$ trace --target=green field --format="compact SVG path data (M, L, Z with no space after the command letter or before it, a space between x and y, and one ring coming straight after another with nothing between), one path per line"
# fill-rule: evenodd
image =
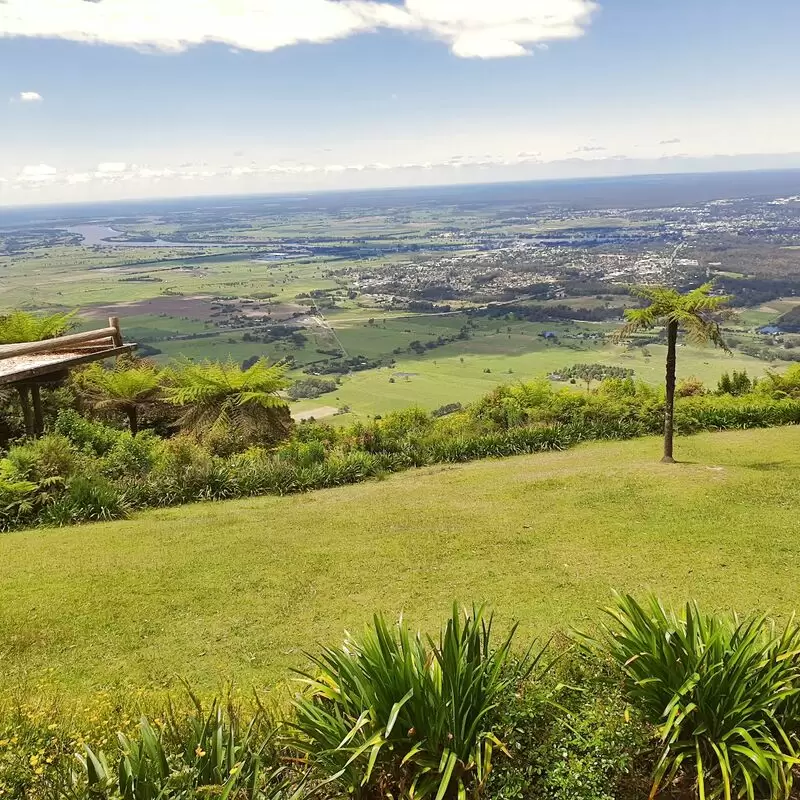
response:
M379 257L367 254L357 258L318 255L272 261L257 258L271 247L247 245L148 248L96 247L55 244L0 256L0 303L3 307L45 311L78 309L81 328L99 327L111 316L120 316L125 340L147 345L141 352L165 364L180 358L245 361L254 357L292 361L294 379L324 368L326 361L343 373L340 358L361 356L387 366L342 375L338 391L295 404L292 411L305 414L321 409L350 409L345 419L364 418L415 405L431 410L453 403L469 403L501 383L539 378L576 363L595 362L634 369L637 378L654 383L663 381L663 347L630 348L594 340L617 329L616 313L629 298L623 295L562 296L545 301L516 300L541 314L554 305L597 311L610 308L612 320L600 323L556 321L541 323L462 313L465 308L484 306L479 294L454 294L461 299L447 301L454 313L411 313L383 296L363 292L352 271L399 270L400 296L404 296L405 268L413 285L415 267L426 260L417 254L388 251ZM441 242L437 229L455 226L463 233L486 231L514 233L588 227L602 223L633 229L641 225L622 216L547 219L538 217L514 222L479 207L462 211L446 207L375 212L365 208L341 215L294 210L221 223L206 230L189 226L190 235L212 235L245 242L272 242L277 253L285 242L303 241L347 243ZM759 360L735 350L733 357L707 349L682 346L678 363L681 376L696 376L713 387L723 372L738 369L757 377L770 368L784 369L788 362ZM754 333L757 327L773 321L799 301L788 296L742 311L732 330L740 347L767 358L784 355L772 339ZM121 230L162 236L181 232L181 225L155 217L119 225ZM300 336L263 343L265 326L300 324ZM438 346L440 338L452 339L467 324L470 338ZM559 341L545 341L540 334L554 330Z
M144 513L129 521L58 530L27 531L0 536L0 654L5 682L38 681L77 696L120 681L156 688L172 684L180 674L204 690L215 689L224 677L264 687L305 661L304 650L341 639L344 629L357 629L379 608L394 616L402 611L424 628L436 627L454 599L491 601L505 622L518 617L524 634L545 636L570 624L584 625L597 618L596 606L606 601L612 588L639 593L654 590L671 602L694 597L712 607L734 607L742 612L767 607L784 616L797 606L800 546L796 533L800 491L800 427L706 435L679 440L677 453L685 462L669 468L658 463L659 440L591 444L566 452L412 471L375 482L300 496L199 505Z
M495 325L473 339L444 346L419 357L399 357L395 366L360 372L344 377L338 391L313 400L305 400L292 405L292 411L307 411L320 406L350 407L354 416L366 416L416 406L431 410L452 402L470 403L485 394L498 384L542 378L555 371L575 363L600 363L634 369L637 378L652 383L663 382L666 346L648 345L646 356L641 349L619 345L585 342L572 345L567 339L558 344L549 343L537 335L538 330L562 331L565 327L557 324L537 325L516 323L513 334L507 335L505 323L500 334L494 333ZM773 364L739 353L730 355L716 349L685 346L678 350L678 377L696 376L713 388L723 372L734 370L746 370L751 377L761 377L767 369L782 369L787 365L781 361Z

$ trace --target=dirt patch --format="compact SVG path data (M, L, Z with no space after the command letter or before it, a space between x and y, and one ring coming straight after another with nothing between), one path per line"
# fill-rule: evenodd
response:
M292 319L294 314L300 311L305 311L302 307L290 304L269 304L265 302L244 302L240 300L221 300L209 295L165 295L150 299L93 306L84 311L83 316L92 319L102 319L108 316L136 316L145 314L189 319L204 322L208 321L221 322L235 315L277 323Z
M336 415L340 409L330 406L323 406L311 410L293 413L292 416L295 421L300 421L312 419L320 419L330 417Z

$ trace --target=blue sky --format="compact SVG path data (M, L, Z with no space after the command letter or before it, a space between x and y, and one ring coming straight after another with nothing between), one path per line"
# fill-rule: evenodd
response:
M800 108L796 103L800 66L795 54L800 8L798 0L535 0L8 0L0 5L0 203L7 205L69 200L383 186L702 169L800 166Z

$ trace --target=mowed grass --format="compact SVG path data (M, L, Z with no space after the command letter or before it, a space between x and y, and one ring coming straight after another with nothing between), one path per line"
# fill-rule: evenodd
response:
M0 536L0 661L5 681L40 680L78 697L110 684L134 682L157 690L184 676L201 690L214 690L224 678L264 687L284 678L288 668L306 663L304 651L342 639L344 629L357 630L377 611L406 615L425 629L435 629L453 601L489 601L505 624L519 618L523 635L545 637L570 625L589 626L613 589L642 594L650 590L675 603L693 596L711 608L768 609L785 616L798 605L800 541L797 536L797 510L800 505L800 427L761 431L706 434L678 441L677 453L684 463L669 467L658 463L660 441L651 438L622 443L594 443L566 452L411 471L380 481L286 498L270 497L149 512L128 521L58 530L37 530Z

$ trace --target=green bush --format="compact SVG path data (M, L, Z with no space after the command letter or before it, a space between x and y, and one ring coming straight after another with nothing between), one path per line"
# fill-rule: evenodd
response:
M97 519L96 503L84 513L63 496L72 477L99 475L108 479L131 508L159 507L202 500L219 500L265 494L287 494L354 483L409 468L564 449L588 440L618 440L663 432L663 392L628 378L609 378L594 391L554 390L546 380L498 387L469 408L441 418L414 408L341 428L319 423L301 423L287 440L244 448L235 435L224 445L184 433L162 440L152 430L133 435L83 418L72 409L60 412L53 433L38 441L15 446L0 463L0 480L5 480L5 501L0 491L0 528L5 530L39 522L66 524L67 519ZM790 371L782 376L773 375L748 394L695 394L677 399L674 425L678 433L800 424L800 398L788 391L797 377Z
M82 469L84 465L79 453L74 449L69 439L58 434L50 434L39 439L12 447L4 460L3 471L9 478L31 481L38 483L53 478L66 479Z
M73 409L65 409L59 413L55 423L55 432L69 439L76 448L92 453L97 456L104 456L111 450L118 440L122 432L104 424L87 419Z
M701 613L696 604L688 603L682 615L666 610L655 597L643 606L629 596L620 596L608 613L613 621L605 627L603 639L589 643L611 658L623 674L625 695L660 731L661 747L653 778L653 794L690 767L701 799L718 797L789 798L798 753L786 730L797 721L787 718L788 702L800 688L800 630L792 621L780 632L763 617L742 622L735 617Z
M648 794L651 744L654 732L622 696L619 684L596 658L584 658L572 651L562 652L548 683L526 682L515 695L508 697L498 709L498 728L510 757L496 763L486 793L495 800L640 800Z
M529 675L541 656L514 661L510 655L513 632L496 647L492 644L492 619L477 607L464 614L456 607L437 641L412 633L402 621L394 627L379 615L359 639L348 639L341 648L326 648L321 656L313 659L318 672L304 676L306 691L295 699L294 746L304 753L315 777L354 798L387 797L443 798L480 795L490 773L494 751L503 747L492 727L492 714L501 700Z
M111 479L138 478L145 476L150 473L158 462L162 447L162 440L150 431L144 431L134 435L127 431L123 431L101 462L101 472Z
M241 798L268 800L289 797L284 791L290 785L284 776L285 770L277 764L276 727L262 707L245 719L236 705L215 699L207 713L198 699L193 696L194 709L183 716L171 707L165 723L156 726L144 716L135 735L119 735L120 750L118 769L112 770L105 754L88 746L81 761L87 777L88 792L91 797L111 797L123 800L193 800L200 797Z
M41 521L47 525L63 526L83 522L109 521L126 517L129 509L125 499L118 489L107 479L101 476L76 476L68 482L65 492L54 501L44 507L41 516Z

